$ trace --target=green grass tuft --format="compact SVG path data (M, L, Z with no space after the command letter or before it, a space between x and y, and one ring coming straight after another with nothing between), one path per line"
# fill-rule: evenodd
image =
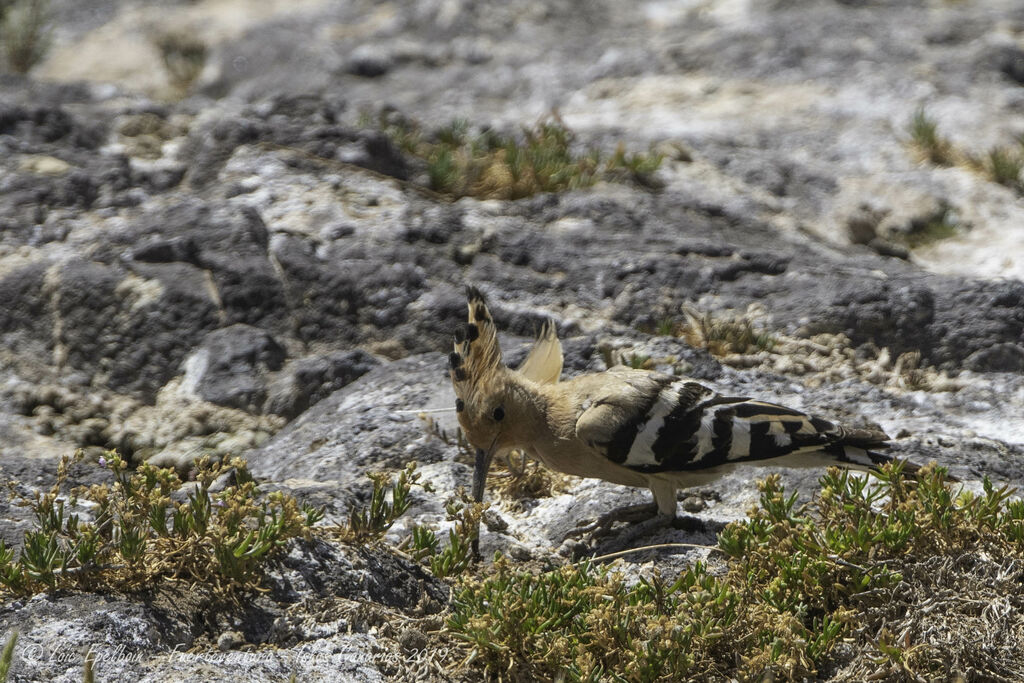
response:
M379 539L408 509L411 503L410 494L412 487L419 483L420 475L415 472L415 463L409 463L394 482L386 473L371 473L367 475L373 484L370 502L366 507L354 506L350 509L347 527L339 528L340 536L347 541L365 542Z
M956 236L959 230L959 226L955 212L944 207L941 211L929 216L922 216L921 220L914 221L909 232L892 233L891 237L911 249L915 249L924 246Z
M950 141L939 134L937 123L927 115L925 109L921 107L915 113L910 122L909 129L912 143L924 160L942 166L949 166L954 164L954 150Z
M205 42L197 36L191 33L178 31L163 34L155 39L155 46L159 52L170 83L179 94L184 95L190 90L206 66L209 50Z
M542 121L532 127L522 129L519 135L504 135L488 129L474 133L467 121L459 120L431 133L424 132L418 125L400 117L384 115L375 124L370 116L363 116L361 124L379 126L401 150L423 160L431 189L454 198L469 196L487 199L515 200L546 192L556 192L591 186L600 180L632 183L651 188L659 187L655 175L665 156L655 153L628 153L622 143L607 159L596 149L578 150L574 134L557 119Z
M1013 148L1001 147L994 147L988 153L985 164L985 168L990 178L995 182L1016 190L1024 189L1024 185L1022 185L1021 172L1024 167L1024 153Z
M1019 193L1024 193L1024 180L1021 175L1024 170L1024 136L1018 136L1016 146L995 146L982 156L956 149L951 142L939 133L937 123L927 115L923 107L916 111L909 125L909 132L913 146L924 161L942 166L950 166L960 164L978 173L982 173L991 180L1015 190Z
M626 365L633 369L651 369L653 366L652 359L647 355L632 353L626 360Z
M732 354L747 354L762 351L769 351L775 346L776 340L771 334L754 328L752 322L744 318L716 318L710 313L700 314L693 311L686 311L687 322L675 330L687 343L696 348L704 348L714 355L721 356Z
M51 17L48 0L0 0L0 44L3 44L9 66L15 73L26 74L35 66L43 60L51 45L52 40Z

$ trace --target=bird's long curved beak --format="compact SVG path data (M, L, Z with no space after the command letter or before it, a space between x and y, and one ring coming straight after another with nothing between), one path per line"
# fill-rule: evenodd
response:
M487 450L479 449L476 450L472 489L472 495L475 502L482 502L485 488L486 478L494 453L494 448Z
M492 447L487 450L479 449L476 450L472 489L473 500L478 503L482 503L485 487L487 474L494 455L495 448L492 443ZM474 556L479 557L479 540L480 532L479 525L477 525L476 533L471 542L471 549Z

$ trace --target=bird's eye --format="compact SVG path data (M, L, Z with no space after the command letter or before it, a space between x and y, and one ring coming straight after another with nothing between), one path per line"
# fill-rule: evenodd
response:
M464 410L465 406L463 399L459 398L457 398L456 403L456 410L457 412L461 412Z
M505 414L504 408L501 406L499 406L494 409L492 416L495 421L500 421L504 418Z

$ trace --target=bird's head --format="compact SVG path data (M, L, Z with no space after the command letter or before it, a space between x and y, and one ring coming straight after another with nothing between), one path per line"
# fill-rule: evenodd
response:
M552 323L546 323L537 342L524 362L516 371L504 365L494 322L482 293L474 287L467 287L468 323L456 332L454 350L449 356L450 373L455 391L457 418L467 440L477 450L472 491L475 501L482 501L487 472L494 456L522 445L522 427L530 422L524 419L530 399L530 384L556 382L562 367L562 352Z
M473 486L474 500L482 501L486 474L494 454L503 446L503 428L508 417L509 371L504 365L494 323L482 293L474 287L467 287L468 323L456 332L454 350L449 356L450 373L455 391L457 418L466 438L477 449Z

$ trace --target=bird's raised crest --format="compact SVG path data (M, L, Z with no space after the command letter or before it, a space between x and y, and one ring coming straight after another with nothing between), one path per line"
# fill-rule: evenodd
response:
M554 322L549 319L544 322L540 330L537 340L526 358L517 370L529 379L540 384L550 384L558 382L563 366L563 353Z
M466 400L468 396L482 390L486 383L503 367L501 350L498 342L496 329L484 296L476 287L468 286L466 290L468 311L468 323L456 331L453 351L449 356L449 367L451 377L460 401Z
M521 365L514 371L504 366L495 324L483 293L474 286L466 286L468 316L467 323L455 330L453 351L449 355L449 369L456 395L455 410L465 417L472 413L474 421L481 409L507 385L515 373L537 384L552 384L558 382L563 364L563 354L553 321L547 320L542 325L536 342Z
M456 386L462 385L467 389L477 386L502 367L502 355L495 326L484 296L477 287L467 286L468 323L456 331L454 349L449 358L451 377ZM537 340L525 359L517 369L519 373L532 381L542 384L556 383L560 377L564 362L563 353L554 322L550 319L544 321L537 336Z

